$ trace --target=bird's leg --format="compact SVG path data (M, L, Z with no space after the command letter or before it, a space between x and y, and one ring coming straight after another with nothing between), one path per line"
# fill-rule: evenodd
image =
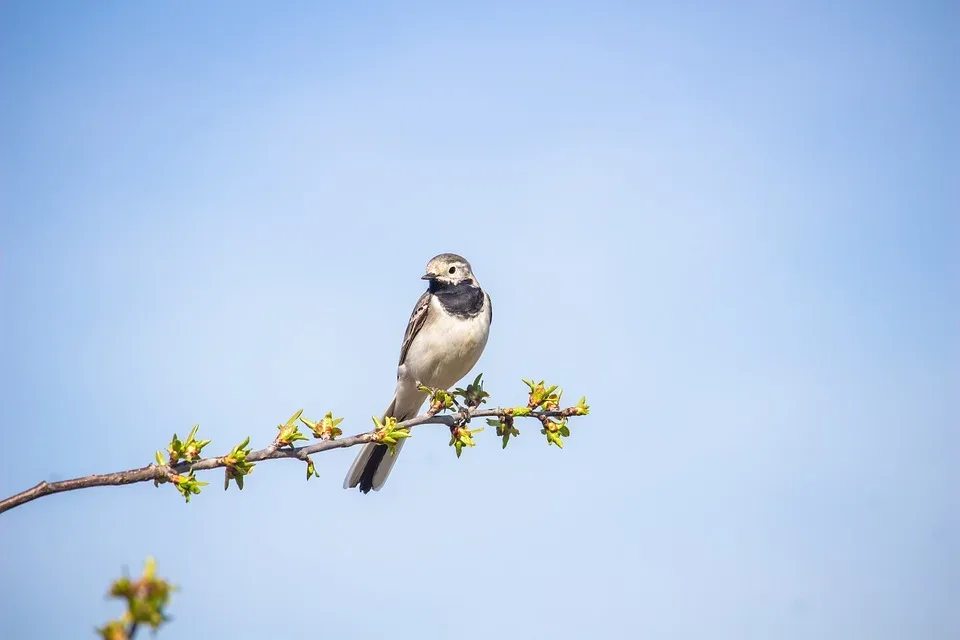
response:
M458 416L457 423L462 426L466 426L470 422L472 410L469 407L464 405L465 406L459 406L459 410L457 413Z

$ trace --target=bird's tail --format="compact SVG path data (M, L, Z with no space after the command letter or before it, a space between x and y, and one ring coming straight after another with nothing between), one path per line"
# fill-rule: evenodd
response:
M364 444L347 473L343 485L344 489L350 489L359 486L359 490L363 493L367 493L372 489L378 491L382 488L393 467L406 439L400 439L394 447L394 453L390 455L387 445L372 443ZM397 394L393 399L383 415L383 419L394 416L398 422L414 417L419 409L422 399L413 409L401 407L397 408Z

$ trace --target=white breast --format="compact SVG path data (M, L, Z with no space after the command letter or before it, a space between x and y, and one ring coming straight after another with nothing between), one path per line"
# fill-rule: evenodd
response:
M413 341L407 354L405 363L408 374L426 385L445 389L451 387L467 374L477 362L486 344L489 333L489 319L485 309L473 317L464 319L445 313L438 301L434 298L431 302L428 319Z

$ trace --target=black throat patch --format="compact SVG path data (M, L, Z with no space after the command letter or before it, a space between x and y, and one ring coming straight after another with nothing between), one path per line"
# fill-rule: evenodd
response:
M480 313L484 303L484 296L482 290L473 284L473 280L466 280L455 285L431 279L429 286L429 291L438 298L445 311L460 318L468 318L473 317Z

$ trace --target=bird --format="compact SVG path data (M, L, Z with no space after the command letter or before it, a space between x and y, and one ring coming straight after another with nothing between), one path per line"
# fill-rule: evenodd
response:
M417 416L428 394L418 388L422 386L447 390L468 374L478 361L486 346L493 315L491 297L481 287L469 262L462 256L452 253L441 253L428 261L423 279L427 281L427 289L418 300L410 316L401 344L395 392L380 422L391 416L400 422ZM362 494L382 488L393 467L406 439L400 439L395 446L394 454L389 456L387 444L365 443L347 472L343 485L344 489L358 488Z

